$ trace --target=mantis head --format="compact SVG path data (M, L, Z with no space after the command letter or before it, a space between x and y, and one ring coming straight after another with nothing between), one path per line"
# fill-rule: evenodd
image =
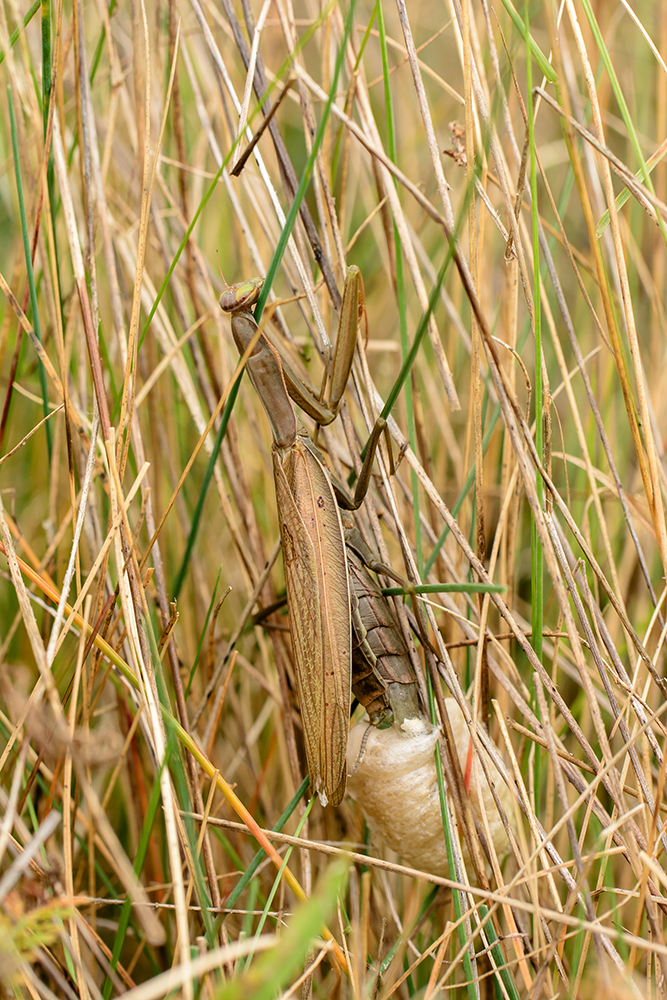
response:
M256 277L231 285L227 285L219 297L219 305L224 312L234 313L249 308L257 302L264 279L260 277Z

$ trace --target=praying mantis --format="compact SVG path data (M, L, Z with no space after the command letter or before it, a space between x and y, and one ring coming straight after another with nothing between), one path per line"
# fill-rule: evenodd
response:
M330 423L338 414L354 357L362 299L360 271L355 266L348 268L328 386L328 402L323 402L308 388L259 331L250 308L256 303L264 280L258 277L225 287L219 299L222 310L231 314L232 334L240 356L250 349L245 368L268 416L273 436L273 469L284 562L287 599L307 762L312 785L324 804L338 805L344 796L346 780L346 754L352 690L368 710L371 721L380 728L419 713L417 685L405 645L389 605L366 567L379 567L347 513L360 507L368 488L375 451L386 423L377 420L353 497L331 477L321 454L297 421L292 400L321 426Z

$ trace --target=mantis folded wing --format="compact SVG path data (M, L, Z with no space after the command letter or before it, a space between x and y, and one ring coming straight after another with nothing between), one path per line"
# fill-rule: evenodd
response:
M345 762L351 698L351 644L350 597L345 549L339 511L327 471L308 446L299 437L292 447L282 453L274 445L273 466L282 542L286 588L307 759L311 780L324 805L327 800L336 805L342 800L345 788Z

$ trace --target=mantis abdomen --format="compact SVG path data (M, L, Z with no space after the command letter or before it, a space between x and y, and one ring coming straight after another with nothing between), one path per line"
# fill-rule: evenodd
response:
M351 602L352 644L352 692L366 709L371 723L381 729L388 728L395 720L400 726L406 718L416 718L420 714L417 682L407 648L390 604L356 551L348 546L347 555Z

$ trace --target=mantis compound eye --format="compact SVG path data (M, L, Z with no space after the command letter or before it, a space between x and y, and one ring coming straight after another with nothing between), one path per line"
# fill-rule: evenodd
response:
M235 284L226 286L219 298L219 305L223 311L232 313L240 310L249 308L257 302L264 280L260 277L255 277Z

